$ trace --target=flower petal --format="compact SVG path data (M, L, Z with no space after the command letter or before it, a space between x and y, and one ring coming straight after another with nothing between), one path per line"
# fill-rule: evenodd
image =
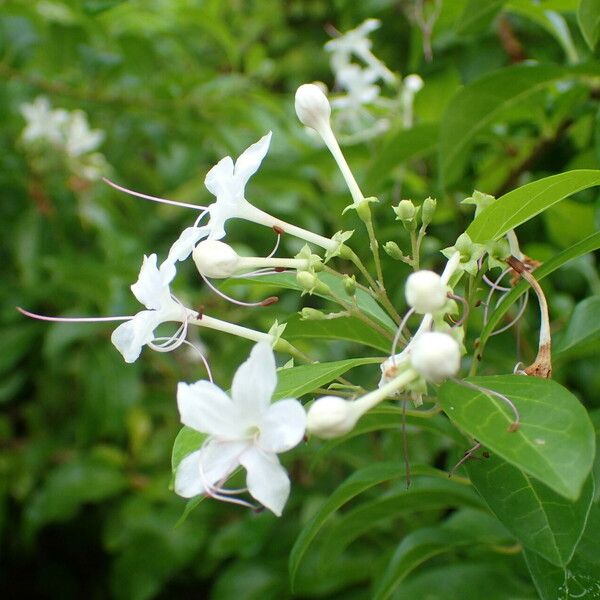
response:
M253 348L248 359L238 368L234 376L231 388L232 398L239 411L248 419L258 425L259 420L271 403L271 399L277 383L276 366L273 351L270 345L265 342L259 342Z
M298 445L304 436L306 425L306 413L300 402L294 399L286 399L272 404L264 414L260 424L260 435L257 442L261 449L269 452L278 453L284 452Z
M268 151L271 142L272 132L270 131L258 141L247 148L238 158L235 164L235 177L236 181L243 190L248 180L258 169Z
M252 496L277 516L281 516L285 504L289 496L290 488L290 481L286 471L280 464L277 455L263 452L256 448L252 448L241 454L240 463L247 469L247 487Z
M217 197L229 191L234 173L234 164L232 159L230 156L226 156L210 169L205 178L205 186L213 195Z
M175 262L186 260L192 252L197 242L209 234L210 228L206 226L203 227L189 227L183 230L178 239L174 242L169 251L167 259L161 264L160 269L162 280L166 283L170 283L176 274Z
M218 386L208 381L202 380L193 384L179 383L177 390L177 403L181 418L181 422L191 428L203 433L207 433L228 440L239 439L245 437L242 424L240 419L239 412L230 398Z
M157 310L161 308L167 298L170 298L170 294L168 284L163 277L157 267L157 257L155 253L144 257L143 263L137 281L131 287L131 289L137 299L149 309L153 309Z
M133 363L139 356L143 347L154 339L153 332L160 322L160 315L155 311L141 311L135 315L132 319L121 324L114 330L111 336L111 341L123 356L127 363Z
M188 498L205 493L213 486L218 485L230 475L239 464L239 457L248 447L246 443L234 442L222 442L211 440L199 450L185 457L178 466L175 475L175 491L178 495Z

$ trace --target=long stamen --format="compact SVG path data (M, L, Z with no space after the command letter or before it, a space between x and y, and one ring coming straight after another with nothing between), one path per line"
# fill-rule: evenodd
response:
M183 342L187 334L188 325L187 320L182 323L174 334L170 337L158 338L160 340L166 340L159 344L155 344L154 341L148 343L149 347L158 352L169 352L178 348Z
M272 258L275 254L277 251L279 247L282 235L281 230L277 230L276 233L277 234L276 241L274 247L270 253L266 258Z
M524 312L528 302L529 294L528 290L524 295L519 309L516 316L506 325L501 328L496 330L490 334L489 338L490 337L497 335L507 330L515 324L522 316Z
M469 304L467 300L463 297L452 293L447 293L448 298L458 301L463 305L463 311L462 315L460 319L454 323L453 328L462 326L468 317L469 313Z
M205 215L209 214L209 210L207 209L205 209L196 219L194 223L194 227L198 227L199 224L202 219Z
M395 357L396 351L397 346L400 338L402 336L402 332L408 320L412 315L415 311L414 307L407 312L398 327L395 335L393 341L391 352L392 357Z
M229 296L222 292L211 283L206 276L201 273L200 274L204 281L212 291L222 298L236 305L247 307L251 307L268 306L278 301L278 297L274 296L269 297L259 302L250 303L237 300Z
M256 505L241 499L233 497L229 497L226 490L222 490L226 493L222 493L221 487L209 483L205 475L202 462L200 462L199 472L202 485L205 489L206 495L214 499L246 507L254 510L258 508Z
M467 381L454 378L453 381L468 388L497 397L508 405L512 411L515 417L514 422L510 424L507 430L513 432L517 431L520 425L520 414L514 403L506 396L496 391Z
M107 322L126 321L131 320L133 316L96 317L56 317L43 315L29 311L17 306L15 309L25 316L38 320L54 322Z
M104 177L101 179L107 184L121 192L147 200L159 203L161 203L184 208L188 208L196 210L206 210L207 207L199 205L184 203L150 195L145 194L123 187Z
M481 448L482 444L478 441L474 446L465 452L463 456L454 466L449 472L448 477L452 477L458 468L468 460L472 458L475 452Z
M483 280L488 286L493 288L496 290L504 292L510 291L512 288L507 287L498 285L498 283L504 275L508 273L508 270L505 270L499 278L494 282L485 275L483 275Z
M501 289L501 286L497 286L502 279L509 271L509 269L505 269L500 275L490 286L490 290L487 297L485 304L484 315L483 320L485 325L487 323L489 314L489 308L494 291ZM509 289L504 291L510 291Z

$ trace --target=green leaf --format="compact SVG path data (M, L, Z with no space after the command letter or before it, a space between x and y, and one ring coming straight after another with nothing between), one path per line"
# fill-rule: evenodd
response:
M482 509L483 503L471 487L455 480L436 478L416 478L409 489L394 490L380 496L374 500L361 504L338 519L324 537L321 554L327 560L327 564L332 564L348 545L361 536L374 529L377 524L390 521L408 513L445 509L452 507L467 506Z
M474 438L512 464L541 481L557 493L571 500L576 500L591 469L595 451L595 439L593 427L585 409L574 395L556 382L539 378L510 375L469 378L469 382L505 394L518 408L521 418L521 425L517 431L507 431L515 419L508 406L498 397L465 387L456 382L446 382L439 390L439 402L452 421Z
M379 350L387 354L390 352L391 344L389 339L371 328L362 321L353 317L342 317L333 319L315 320L309 320L301 319L299 315L294 315L287 320L284 336L287 341L298 339L338 339L362 344Z
M594 488L593 478L588 477L578 500L574 502L567 500L525 473L496 456L486 459L467 462L465 466L472 482L492 511L509 531L526 547L536 552L555 565L564 566L569 562L583 533L593 498Z
M600 37L600 0L581 0L577 13L577 20L585 40L593 52L596 48Z
M544 178L525 185L504 195L481 212L468 227L466 232L474 242L483 243L499 238L510 230L525 222L560 201L580 191L600 184L600 170L576 170Z
M460 17L456 25L456 34L461 35L475 33L479 32L483 27L487 27L498 12L506 0L489 0L485 1L477 0L468 0L463 12Z
M507 536L493 527L488 527L489 523L487 515L481 515L480 522L474 523L474 527L470 527L469 519L461 519L463 526L453 526L451 522L438 527L421 528L408 534L402 541L392 556L383 574L378 580L372 596L373 600L386 600L393 594L399 585L413 570L426 561L435 556L461 548L482 544L500 543L506 540Z
M395 168L411 159L424 156L433 152L438 144L439 125L430 123L416 124L412 129L402 129L391 133L386 137L380 150L375 156L367 169L365 177L364 189L374 191L387 178L391 177Z
M548 261L543 264L534 271L536 279L540 281L545 277L552 273L571 260L600 248L600 231L586 238L580 242L561 252ZM483 329L480 337L479 348L479 352L482 352L485 345L491 334L496 328L503 317L515 301L527 291L531 288L528 283L523 280L518 283L504 298L490 317Z
M199 450L207 437L207 434L199 432L184 425L180 430L175 439L172 451L171 460L172 471L174 474L179 464L186 456L195 451Z
M598 600L600 589L600 575L597 565L593 564L584 557L577 553L575 557L566 568L558 567L547 561L539 555L526 549L524 554L527 565L541 600Z
M600 296L595 296L586 299L578 303L574 310L565 332L555 350L555 356L562 356L597 351L600 340Z
M368 315L394 333L396 329L394 322L373 298L363 290L357 288L355 297L359 307ZM231 279L231 283L242 283L246 285L261 286L271 286L299 291L303 291L303 289L296 281L294 273L281 273L276 275L262 276L260 278L248 279ZM319 279L324 283L330 287L335 294L343 298L348 298L344 288L342 279L328 273L319 273ZM315 293L319 296L330 300L329 296L323 296Z
M456 180L462 173L467 155L477 136L498 119L509 109L515 108L544 88L555 82L571 77L597 76L599 73L597 65L582 65L574 67L562 68L555 65L535 65L524 64L505 68L484 76L459 90L449 103L441 123L439 153L442 178L446 185Z
M310 545L328 519L340 508L365 491L381 483L404 478L405 474L402 464L396 462L374 464L359 470L354 473L335 490L304 527L296 540L289 557L289 569L292 586L294 586L298 569ZM436 476L447 478L447 474L426 465L414 465L411 473L415 476L421 475Z
M314 390L323 386L357 366L382 362L382 358L374 358L370 357L344 360L325 363L316 363L278 370L278 384L273 399L292 398L298 398Z

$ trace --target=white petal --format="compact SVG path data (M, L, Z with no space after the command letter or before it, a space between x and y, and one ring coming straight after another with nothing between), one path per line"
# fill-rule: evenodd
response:
M286 471L280 464L275 454L265 453L256 448L251 448L240 456L240 463L247 469L247 487L252 496L277 516L281 516L285 504L289 496L290 488L290 482Z
M164 277L157 268L157 257L155 253L144 257L143 263L137 281L131 287L131 289L137 299L148 309L160 309L168 293L168 284L165 283Z
M238 368L234 376L231 388L233 402L244 415L258 424L258 421L270 405L272 396L277 383L276 365L272 347L267 342L259 342L253 348L248 359Z
M111 336L111 341L123 356L127 363L133 363L139 356L143 346L150 342L154 339L153 331L158 325L160 321L159 316L155 311L141 311L135 315L132 319L121 324L114 330Z
M188 258L192 252L197 242L208 235L209 231L209 227L204 227L189 227L183 230L179 237L170 248L167 259L161 264L160 269L161 276L164 283L170 283L176 274L175 262L182 261Z
M240 419L239 412L229 397L217 386L211 382L202 380L193 384L179 383L177 390L177 401L182 423L200 432L207 433L228 440L238 439L244 437L243 425Z
M272 404L263 416L260 425L260 435L257 442L261 449L269 452L280 453L289 450L297 445L303 439L306 427L306 413L300 402L294 399L287 399Z
M227 193L230 188L234 173L234 164L232 159L230 156L226 156L217 163L207 174L205 178L205 186L213 195L217 197L222 194Z
M235 179L243 189L249 179L258 169L268 151L271 142L272 132L269 132L255 143L250 146L240 155L235 164Z
M174 489L175 493L185 498L191 498L204 493L205 489L200 476L200 457L201 451L198 450L185 457L179 464L176 470L175 476Z
M175 478L175 492L179 495L187 498L206 493L206 488L218 484L229 476L239 464L239 457L247 448L247 444L241 443L220 442L212 440L198 451L194 452L183 459L177 468Z

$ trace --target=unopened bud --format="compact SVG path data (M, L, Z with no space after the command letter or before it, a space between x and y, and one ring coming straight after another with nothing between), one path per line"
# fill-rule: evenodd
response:
M300 122L306 126L314 129L318 131L322 126L328 126L331 113L331 107L327 98L319 86L315 84L303 84L297 89L295 97L295 109Z
M446 303L447 299L447 288L438 274L432 271L426 270L423 270L412 273L408 278L405 286L405 296L408 304L419 314L434 313L442 309Z
M415 218L416 214L416 208L414 204L411 200L404 199L395 207L393 209L397 216L398 220L405 221L411 220Z
M356 423L357 418L353 409L354 406L351 402L335 396L326 396L318 399L312 404L307 413L307 432L323 439L328 439L342 436L352 430Z
M296 281L304 290L308 291L312 291L315 286L317 282L316 276L312 273L308 271L298 271L296 275Z
M437 201L431 197L427 197L422 204L421 213L422 222L425 227L431 223L435 211L437 206Z
M345 275L343 282L344 287L345 291L348 296L354 296L356 292L356 279L354 275L350 276L349 275Z
M410 361L413 368L428 381L435 383L439 383L457 374L460 368L460 350L459 345L449 334L438 332L424 332L416 337L410 349Z
M323 312L313 308L306 307L301 310L301 318L304 320L324 320L328 317Z
M403 254L400 248L396 242L392 241L387 241L383 247L385 252L391 257L397 260L402 260Z
M195 247L192 254L193 259L199 272L203 275L210 278L227 278L233 275L236 271L239 261L239 256L232 247L225 243L215 240L204 240Z
M413 93L413 94L418 92L422 89L424 85L424 81L419 75L415 74L411 74L404 78L403 83L404 87Z

